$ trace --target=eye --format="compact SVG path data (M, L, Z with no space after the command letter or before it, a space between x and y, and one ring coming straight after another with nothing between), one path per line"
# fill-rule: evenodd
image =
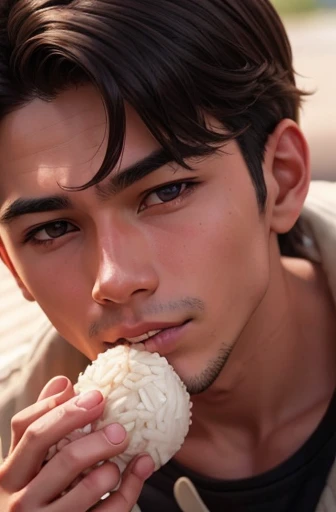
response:
M67 234L78 230L78 228L69 222L61 220L61 221L50 222L50 223L38 227L31 231L25 238L25 242L30 241L33 243L40 244L50 242Z
M69 232L73 231L77 229L68 222L66 221L58 221L46 225L39 231L35 233L35 238L38 240L45 240L57 238L62 236Z
M195 184L186 182L178 182L174 183L168 184L155 190L146 196L142 204L140 210L142 210L158 204L166 203L178 198L189 188Z

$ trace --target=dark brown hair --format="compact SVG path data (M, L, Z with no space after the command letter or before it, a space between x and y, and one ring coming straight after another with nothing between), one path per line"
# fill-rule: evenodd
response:
M186 167L185 157L209 154L228 140L235 138L246 162L255 188L260 209L265 208L266 192L262 167L265 145L269 135L282 118L297 119L302 94L295 85L291 48L281 21L269 0L0 0L0 117L36 97L49 100L66 88L90 81L97 87L103 98L109 123L108 147L103 164L94 177L84 188L99 182L114 168L122 152L125 134L125 116L124 103L128 102L135 109L154 136L173 160ZM215 117L227 130L220 133L213 130L204 122L207 115Z

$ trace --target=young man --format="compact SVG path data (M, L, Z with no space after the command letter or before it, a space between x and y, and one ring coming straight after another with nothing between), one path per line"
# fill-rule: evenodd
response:
M0 219L1 257L16 279L26 299L37 301L59 333L90 360L116 343L159 329L163 331L146 341L148 350L164 354L184 381L193 397L193 423L183 447L173 460L152 476L152 460L144 454L130 464L118 491L99 504L98 499L117 484L119 475L114 465L105 463L64 494L77 475L93 464L125 450L125 431L117 424L72 443L46 464L42 464L48 448L69 432L98 418L105 404L97 391L78 403L68 379L55 378L43 389L38 402L14 416L12 442L8 457L0 470L0 507L2 511L84 512L97 503L98 511L127 512L137 500L142 510L178 511L172 488L181 475L191 478L208 510L240 512L336 510L329 484L336 448L335 422L336 330L335 304L322 266L305 259L284 257L279 251L293 253L298 236L288 235L300 216L310 182L308 146L297 124L301 95L295 84L290 47L283 27L269 0L1 0L0 137Z

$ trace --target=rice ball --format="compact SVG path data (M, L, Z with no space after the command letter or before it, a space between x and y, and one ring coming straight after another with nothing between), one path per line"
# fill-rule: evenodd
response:
M75 389L78 394L95 389L101 391L106 400L103 415L89 427L84 429L87 433L91 430L99 430L111 423L120 423L128 433L129 441L128 449L120 455L110 459L117 464L121 473L132 458L141 453L146 452L150 454L155 464L155 471L163 465L180 449L188 432L191 421L191 406L190 397L184 384L165 358L156 353L150 353L144 350L143 344L137 342L136 346L120 345L98 355L97 359L79 376Z

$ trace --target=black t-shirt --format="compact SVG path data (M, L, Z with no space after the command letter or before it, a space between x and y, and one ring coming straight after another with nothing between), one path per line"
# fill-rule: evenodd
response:
M233 481L223 481L203 477L172 461L168 463L153 475L146 483L141 496L138 502L142 512L181 512L173 497L173 487L176 480L182 476L187 476L196 487L203 501L211 512L314 512L316 508L327 479L328 474L334 461L336 452L336 393L335 393L325 414L318 427L310 437L296 453L277 467L261 475L255 477Z

